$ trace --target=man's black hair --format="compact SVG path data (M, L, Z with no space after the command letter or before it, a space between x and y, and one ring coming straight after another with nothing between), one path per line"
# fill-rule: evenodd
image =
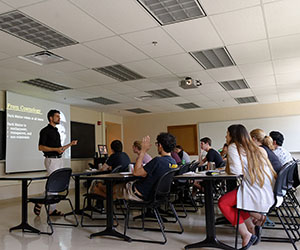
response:
M50 110L47 115L48 120L50 123L50 117L51 117L55 116L53 115L57 113L60 114L60 111L53 109L54 110Z
M209 145L210 146L211 146L211 142L212 143L210 138L206 137L205 137L201 139L200 138L200 142L204 142L205 144L208 143Z
M284 140L284 136L278 131L272 131L269 133L270 137L274 140L272 141L276 141L276 143L278 146L282 146Z
M110 146L113 151L116 152L122 152L123 146L121 141L119 140L115 140L113 141L112 141Z
M162 147L165 152L169 153L173 151L176 145L176 138L172 134L163 132L159 134L156 139L159 144L161 144Z

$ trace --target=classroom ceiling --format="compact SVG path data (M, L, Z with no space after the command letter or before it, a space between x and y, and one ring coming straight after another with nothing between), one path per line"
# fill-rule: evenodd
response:
M157 113L183 111L187 108L194 109L203 109L229 107L244 105L252 105L300 100L300 0L294 0L145 0L0 0L0 90L6 90L78 106L121 115L129 115L137 113ZM24 60L26 55L47 51L60 57L57 62L41 65ZM222 59L227 54L230 61L229 66L204 67L196 60L197 56L210 55L214 61L218 61L215 57L219 52ZM179 81L186 77L190 77L201 82L202 86L191 89L179 88ZM46 84L57 83L60 90L52 91L35 86L36 82ZM166 10L172 10L172 13L155 17L154 13L162 13ZM49 54L32 57L44 60ZM126 79L118 75L122 72L130 76ZM27 29L25 23L30 21L34 23ZM16 31L21 38L8 33ZM117 74L113 78L108 76L108 72ZM178 6L188 8L185 10L178 10ZM202 15L195 17L199 9ZM181 21L173 21L178 19L187 17ZM232 88L241 87L236 90L227 90ZM25 26L18 26L21 21ZM53 40L52 33L57 40Z

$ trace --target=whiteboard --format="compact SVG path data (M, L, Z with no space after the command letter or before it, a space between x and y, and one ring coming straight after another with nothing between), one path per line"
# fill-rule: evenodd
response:
M209 137L212 141L212 147L216 149L222 148L223 145L226 141L225 137L228 127L233 124L243 124L247 129L249 133L254 129L259 128L263 130L268 134L273 130L281 132L284 136L284 140L283 145L288 151L293 152L300 152L300 116L285 116L283 117L262 118L254 119L248 119L227 121L217 122L199 123L198 130L199 128L199 140L204 137Z

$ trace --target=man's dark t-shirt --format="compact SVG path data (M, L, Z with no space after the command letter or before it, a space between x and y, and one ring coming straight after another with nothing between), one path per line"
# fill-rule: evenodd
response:
M52 126L52 125L49 124L40 131L39 144L44 146L56 148L61 147L61 144L60 135L57 128ZM59 153L55 151L50 151L52 152L44 152L44 156L57 156L61 155Z
M177 167L175 160L172 157L168 156L163 156L161 157L156 157L154 158L148 163L144 166L144 170L147 172L147 176L143 179L137 181L134 185L137 190L143 195L144 200L148 200L152 197L151 196L153 189L153 187L159 179L161 177L168 171L172 168Z
M216 168L220 168L225 166L225 164L220 154L215 150L211 148L207 153L206 158L208 162L215 162Z
M128 156L125 152L118 152L111 154L106 162L106 164L112 167L112 170L117 167L121 165L122 165L122 167L119 172L126 171L128 171L128 165L130 164L130 160Z
M273 169L277 172L275 173L279 173L282 166L278 158L273 151L268 148L267 146L263 145L260 146L265 149L268 155L268 159L269 159L273 167Z

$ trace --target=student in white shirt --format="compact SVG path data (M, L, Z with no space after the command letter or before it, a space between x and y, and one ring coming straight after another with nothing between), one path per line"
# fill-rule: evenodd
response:
M291 161L293 161L293 159L290 153L284 148L282 146L284 140L284 136L279 132L277 131L271 131L269 135L273 140L273 144L275 149L273 151L278 158L282 166L287 163Z
M266 216L264 215L274 203L273 188L276 174L272 166L267 157L267 153L264 149L257 146L250 137L246 129L243 125L237 124L239 125L231 125L228 129L226 139L228 145L228 150L226 172L229 173L239 175L243 174L243 179L241 184L237 189L227 193L219 199L219 208L227 219L234 227L237 223L237 209L241 209L239 224L239 232L242 238L242 249L244 250L259 242L261 231L261 227L264 223Z

